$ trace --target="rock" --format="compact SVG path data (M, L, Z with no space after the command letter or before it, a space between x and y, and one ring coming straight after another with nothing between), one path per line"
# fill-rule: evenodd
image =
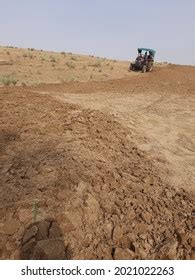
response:
M162 246L161 250L160 248L159 255L160 259L167 259L172 260L177 259L177 253L178 241L172 238L173 239L166 240L164 246Z
M48 219L40 221L30 224L24 233L21 244L21 258L30 260L31 259L65 259L65 247L64 242L61 237L62 237L61 231L56 221L51 218L46 218Z
M49 230L50 224L51 226L51 222L49 221L43 220L45 221L40 221L35 223L35 224L38 229L37 233L35 238L37 241L46 239L47 237L48 239Z
M4 248L4 244L0 239L0 259L2 259L3 252Z
M191 245L192 248L195 248L195 238L192 238Z
M30 259L41 260L63 260L65 257L65 249L64 242L60 239L49 239L45 240L42 240L38 242L33 251L33 253L31 257L30 255Z
M134 210L133 209L131 210L127 213L127 219L131 222L136 216L136 214Z
M69 220L69 222L62 224L61 223L61 228L63 233L68 233L77 229L76 228Z
M145 249L144 248L136 247L136 254L138 257L138 259L147 259L147 254Z
M35 239L34 238L32 239L28 242L21 246L20 258L23 260L27 260L31 259L31 257L33 254L34 249L37 243Z
M27 221L30 221L32 217L32 211L28 209L20 209L18 212L18 217L19 221L23 223Z
M146 233L149 228L149 226L147 224L143 223L139 223L135 225L137 226L135 228L137 233L139 234Z
M62 236L61 231L57 223L55 222L53 222L49 230L49 238L60 238Z
M6 213L6 209L5 208L1 208L0 211L0 221L4 221Z
M142 219L148 224L151 224L153 217L149 212L145 212L141 214Z
M114 229L113 234L113 239L114 241L118 241L122 238L123 234L123 230L122 227L118 226L117 225Z
M175 239L175 241L169 245L169 249L167 254L169 258L169 259L174 260L172 259L177 259L177 251L178 243Z
M110 222L107 222L104 227L104 231L107 238L110 239L112 234L113 226L114 225Z
M116 248L114 255L114 259L117 260L130 260L134 259L135 253L131 251L128 249Z
M61 190L57 195L58 200L62 201L60 200L66 200L68 196L67 193L67 191L65 190Z
M27 229L23 236L22 240L22 244L24 244L34 237L35 237L36 233L37 235L38 229L36 225L34 225L28 228Z
M179 236L179 240L182 245L186 245L184 244L188 243L189 237L190 236L186 233L181 233L177 236Z
M9 219L11 220L6 221L4 225L3 230L6 235L13 235L18 229L20 225L19 221L14 219Z
M111 252L111 247L109 246L105 243L99 243L97 248L96 250L97 256L98 254L98 259L107 260L108 260L112 259Z

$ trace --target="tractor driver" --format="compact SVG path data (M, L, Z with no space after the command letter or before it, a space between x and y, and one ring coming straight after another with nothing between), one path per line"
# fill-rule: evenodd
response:
M152 60L153 58L151 51L150 53L149 51L148 60Z
M137 57L136 60L137 61L142 61L143 60L143 56L142 56L141 52L139 52Z
M148 55L147 52L145 52L144 57L144 61L145 63L148 59Z

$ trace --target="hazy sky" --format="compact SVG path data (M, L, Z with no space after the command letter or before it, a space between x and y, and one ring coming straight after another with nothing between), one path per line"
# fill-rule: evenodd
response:
M12 45L20 47L32 47L41 49L61 51L69 51L84 54L88 54L125 60L135 58L137 47L147 47L157 49L156 59L159 61L165 61L182 64L191 64L195 65L195 0L0 0L0 45Z

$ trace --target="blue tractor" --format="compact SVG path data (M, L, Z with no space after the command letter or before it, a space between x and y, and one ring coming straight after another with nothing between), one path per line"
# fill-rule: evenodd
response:
M147 48L138 48L138 55L135 61L136 62L130 63L129 71L142 71L143 73L152 71L154 62L155 50Z

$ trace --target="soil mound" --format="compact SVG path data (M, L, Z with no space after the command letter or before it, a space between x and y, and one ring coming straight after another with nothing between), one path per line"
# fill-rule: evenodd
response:
M193 205L191 195L183 190L176 190L171 186L164 183L163 178L166 174L157 170L152 162L148 160L146 155L137 148L131 140L131 131L125 128L113 118L94 110L84 110L80 107L68 104L61 104L50 97L28 92L19 94L4 90L0 97L3 103L1 123L0 154L1 174L0 195L0 258L20 259L19 250L22 241L23 231L32 221L33 215L32 211L36 211L36 216L40 219L52 216L58 223L63 236L65 245L69 247L71 258L76 259L189 259L191 252L191 236L192 228L191 213ZM33 210L33 204L36 199L38 207Z

